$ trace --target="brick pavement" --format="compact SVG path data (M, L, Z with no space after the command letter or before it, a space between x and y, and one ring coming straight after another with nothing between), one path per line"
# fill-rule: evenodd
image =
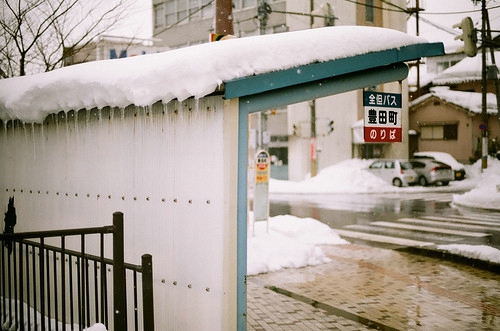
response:
M331 259L329 263L297 269L290 269L248 277L248 330L366 330L370 329L391 330L500 330L500 274L433 258L397 251L351 244L335 246L323 246L324 253Z

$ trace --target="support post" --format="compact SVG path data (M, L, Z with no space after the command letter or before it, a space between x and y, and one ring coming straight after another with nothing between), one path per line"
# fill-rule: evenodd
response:
M114 330L127 330L126 292L124 259L124 241L123 218L123 213L119 212L115 212L113 215L113 224L114 228L113 235L113 288L114 310Z
M144 330L155 330L154 325L154 310L153 287L153 281L152 260L152 256L149 254L143 254L142 257L142 286L143 308L143 326Z

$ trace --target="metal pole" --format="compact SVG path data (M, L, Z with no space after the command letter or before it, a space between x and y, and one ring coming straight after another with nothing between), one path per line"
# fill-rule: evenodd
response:
M482 56L482 119L484 127L482 127L482 142L481 146L482 158L482 169L487 169L488 147L488 125L487 102L487 81L486 48L485 42L486 40L486 4L484 0L482 2L482 25L481 34L482 40L481 44Z
M316 152L317 146L316 121L316 100L314 99L310 101L310 154L310 171L311 177L315 177L317 174L317 150ZM310 12L312 13L314 9L314 1L312 0L310 2ZM312 30L314 23L314 18L315 17L311 16L310 21L310 27Z
M113 215L113 224L114 228L113 235L113 288L114 310L114 330L127 330L126 292L124 258L124 241L123 218L123 213L119 212L115 212Z
M154 311L153 288L153 280L152 257L150 254L143 254L142 257L142 285L143 307L143 324L144 330L155 330L154 325Z

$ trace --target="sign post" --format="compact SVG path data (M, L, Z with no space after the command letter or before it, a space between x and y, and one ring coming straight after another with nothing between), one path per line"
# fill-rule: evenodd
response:
M401 94L364 91L363 94L364 118L364 142L402 142L402 126L401 115L402 101Z
M269 213L269 188L270 166L270 159L269 154L266 150L261 150L256 154L255 161L255 188L253 205L254 219L254 223L260 221L268 221Z

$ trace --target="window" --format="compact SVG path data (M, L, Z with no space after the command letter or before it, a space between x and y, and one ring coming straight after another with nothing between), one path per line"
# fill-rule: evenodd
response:
M154 6L154 24L156 28L165 26L169 26L183 22L195 21L214 17L214 0L167 0Z
M374 22L374 0L366 0L365 10L366 10L365 14L365 18L366 22Z
M458 124L443 124L441 125L430 125L422 126L420 136L422 140L458 140Z
M156 27L160 27L164 25L163 18L163 3L158 4L154 5L154 26Z

